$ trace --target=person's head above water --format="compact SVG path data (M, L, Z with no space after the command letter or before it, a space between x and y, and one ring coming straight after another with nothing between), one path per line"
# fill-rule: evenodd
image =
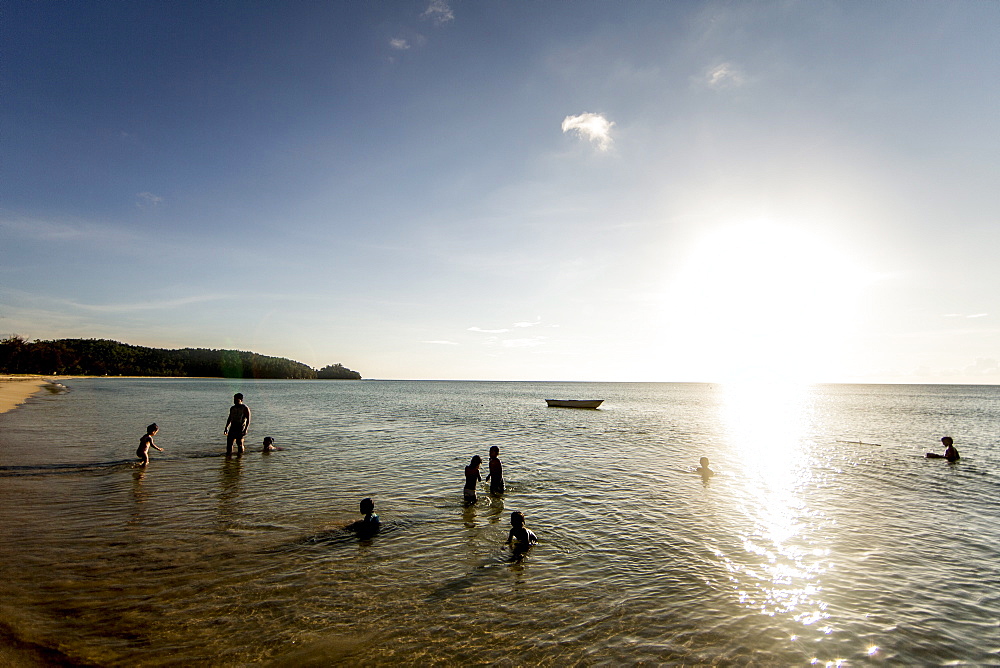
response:
M264 446L270 445L274 443L274 439L271 437L265 437L263 441Z
M245 396L241 393L236 393L233 398L234 402L234 404L237 403L242 403Z
M940 439L942 443L943 444L947 447L949 447L953 445L953 441L952 437L948 436L945 436Z
M499 447L494 445L490 447L489 452L490 457L498 457L499 453Z
M524 514L520 511L513 511L510 517L510 521L511 525L515 527L519 527L524 526L525 522L525 518Z
M470 465L470 466L477 467L481 465L482 461L481 457L478 455L474 455L471 460Z
M375 505L371 498L366 498L360 501L360 512L367 515L373 513Z
M699 461L700 466L703 468L707 469L709 466L709 459L706 457L701 457Z
M147 426L147 434L154 434L157 430L158 432L158 425L155 423L153 423Z

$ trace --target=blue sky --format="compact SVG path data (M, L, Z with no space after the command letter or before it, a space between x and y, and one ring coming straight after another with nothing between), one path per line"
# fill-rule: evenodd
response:
M0 332L33 338L98 337L157 347L235 348L296 359L316 367L339 361L367 377L554 380L715 381L769 378L841 382L1000 382L999 270L1000 157L1000 5L984 2L422 2L5 2L0 32Z

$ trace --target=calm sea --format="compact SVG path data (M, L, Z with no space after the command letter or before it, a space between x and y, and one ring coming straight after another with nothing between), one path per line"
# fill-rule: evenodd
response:
M40 396L0 418L0 663L7 665L521 665L666 664L749 665L1000 664L1000 458L996 449L1000 388L979 386L820 386L807 389L668 384L83 379L68 381L70 392ZM499 446L508 484L507 494L462 507L463 467L494 444ZM226 459L222 429L235 391L243 392L254 416L245 457ZM541 542L519 561L503 546L512 510L521 510ZM359 518L358 501L373 496L385 529L371 540L361 540L339 528ZM146 471L132 465L138 439L153 420L162 427ZM923 458L945 434L953 436L963 459L957 464ZM546 408L545 398L604 398L600 410ZM260 454L262 437L273 435L282 452ZM717 474L704 479L693 471L703 455Z

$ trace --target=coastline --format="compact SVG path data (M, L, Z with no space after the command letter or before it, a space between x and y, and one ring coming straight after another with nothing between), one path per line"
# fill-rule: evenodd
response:
M60 376L20 375L0 375L0 415L12 410L43 389L46 385L66 377Z

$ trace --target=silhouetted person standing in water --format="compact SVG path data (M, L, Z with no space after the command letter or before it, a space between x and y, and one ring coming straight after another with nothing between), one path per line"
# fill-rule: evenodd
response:
M224 432L227 437L227 456L232 455L234 443L237 447L238 456L244 453L244 440L248 432L251 419L250 408L243 403L244 395L237 392L234 396L234 404L230 409Z
M927 458L941 459L945 459L952 463L958 461L960 457L959 453L953 444L953 438L946 436L940 439L942 443L946 448L944 455L928 452L926 455Z

